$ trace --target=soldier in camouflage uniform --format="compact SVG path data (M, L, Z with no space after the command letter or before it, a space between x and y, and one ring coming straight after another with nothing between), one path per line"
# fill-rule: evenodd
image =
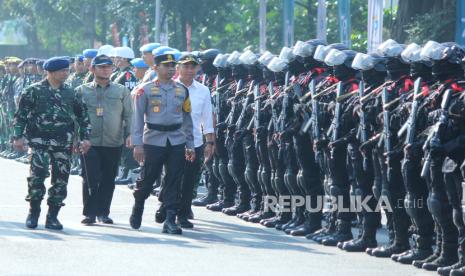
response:
M70 161L74 138L76 125L81 142L80 147L81 153L85 154L91 145L88 140L89 130L89 121L86 108L81 99L77 97L72 89L63 85L69 73L69 62L67 58L54 57L44 62L44 68L47 72L47 78L26 88L21 94L19 101L19 105L14 117L14 140L13 144L16 150L23 152L26 148L26 138L32 150L30 173L28 180L28 194L25 200L30 202L30 209L26 222L26 226L31 229L36 228L40 212L40 205L46 191L44 183L45 179L49 175L48 166L50 160L52 171L51 187L49 188L47 202L49 206L45 227L50 229L61 230L63 227L56 217L67 195L67 185L70 167Z
M13 118L14 113L16 109L14 102L14 84L19 77L18 64L22 62L22 60L18 58L14 57L10 57L6 60L7 70L7 74L6 78L4 82L4 87L1 92L1 97L2 111L4 120L3 124L5 131L3 135L5 143L9 143L11 138L11 126ZM9 146L5 151L1 153L1 156L5 157L11 154L11 149Z
M96 56L97 56L98 51L95 49L87 49L83 51L84 61L84 65L87 70L90 68L92 59ZM93 81L93 74L89 71L84 78L83 83L88 83Z
M84 79L86 75L88 72L88 68L85 67L84 62L84 57L83 55L80 55L76 56L73 64L74 70L74 71L68 78L66 82L67 85L74 89L83 84Z

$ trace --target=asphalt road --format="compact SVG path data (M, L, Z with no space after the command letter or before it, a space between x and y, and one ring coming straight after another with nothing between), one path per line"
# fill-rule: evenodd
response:
M161 225L155 223L153 218L157 203L154 196L147 201L141 230L131 230L128 221L133 200L131 192L126 186L118 186L115 192L111 215L115 222L112 226L103 225L85 226L80 224L82 207L81 196L81 178L71 175L66 205L60 213L59 218L65 227L63 231L51 231L44 228L46 204L43 202L39 228L35 230L27 230L24 225L28 207L24 199L27 189L26 178L28 171L28 166L12 161L0 159L1 192L0 205L0 275L259 275L437 275L406 265L397 264L389 259L378 259L362 253L347 253L336 248L326 247L300 237L290 237L281 232L245 222L233 217L211 212L203 208L194 208L195 217L193 230L185 230L183 236L174 236L161 233ZM386 240L386 234L379 233L380 240Z

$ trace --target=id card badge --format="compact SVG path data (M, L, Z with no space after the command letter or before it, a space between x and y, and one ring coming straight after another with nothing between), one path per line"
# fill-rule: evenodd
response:
M104 111L103 107L97 107L96 110L96 114L98 117L102 117L104 113Z

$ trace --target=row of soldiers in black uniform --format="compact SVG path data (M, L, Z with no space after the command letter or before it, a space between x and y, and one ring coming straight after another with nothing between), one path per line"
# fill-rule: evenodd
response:
M216 155L209 167L208 193L193 204L277 229L295 236L302 236L327 246L336 246L349 252L366 252L372 256L390 258L400 263L413 265L428 270L436 270L442 275L465 275L465 230L462 211L462 183L465 172L465 97L464 66L465 50L454 43L439 43L431 41L421 47L415 44L405 45L389 40L380 45L375 53L365 54L349 50L343 44L329 44L315 39L298 43L292 48L283 48L278 58L267 52L258 56L251 52L222 54L217 50L209 50L204 53L202 68L207 77L203 81L211 88L216 122ZM354 212L341 209L325 213L298 206L292 212L268 211L265 203L270 197L305 196L313 209L321 196L327 195L337 198L340 206L349 207L351 193L369 199L366 204L374 211L382 198L390 207L385 210L390 243L378 246L376 235L381 219L381 212L365 210ZM357 217L360 231L357 237L353 237L351 230L352 221Z

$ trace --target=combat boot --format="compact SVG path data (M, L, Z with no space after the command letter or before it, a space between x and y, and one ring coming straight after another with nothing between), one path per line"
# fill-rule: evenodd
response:
M223 210L224 209L229 208L233 206L234 206L234 202L227 201L221 200L217 202L212 204L207 205L206 208L211 211L215 212L219 212Z
M177 225L175 221L176 219L176 211L174 210L166 210L166 219L164 223L162 233L174 234L178 234L178 235L182 234L182 229Z
M460 260L460 261L450 266L444 267L439 267L437 270L438 274L447 276L450 275L465 275L465 270L461 270L463 274L456 274L459 272L455 272L455 274L452 273L452 271L456 271L464 268L465 266L465 262L462 260Z
M291 213L287 212L281 212L280 214L269 220L264 222L263 225L268 228L274 228L279 224L285 224L291 220Z
M275 213L274 213L271 211L266 212L262 211L259 212L254 215L249 217L248 222L254 223L258 223L265 219L268 219L274 217Z
M26 227L30 229L34 229L37 228L38 224L38 220L40 215L41 210L40 205L41 205L41 201L39 200L32 200L34 201L30 201L30 207L28 215L26 221Z
M368 228L364 229L362 234L360 238L349 241L344 243L343 242L342 249L349 252L365 252L367 248L372 248L377 247L376 232L377 229L374 227L366 227Z
M422 268L423 264L426 263L431 262L438 258L441 254L442 250L442 235L440 232L440 228L437 227L435 228L436 232L436 246L434 251L433 254L422 260L417 260L412 262L413 265L418 268Z
M321 243L326 246L335 246L339 243L337 242L342 242L347 241L353 238L353 236L351 230L351 223L352 222L348 221L339 220L336 227L336 232L333 234L328 236L321 240Z
M415 261L419 260L423 260L432 255L433 254L432 245L432 237L418 237L416 240L417 247L407 251L402 254L399 255L395 261L396 261L403 264L411 264Z
M133 206L132 211L130 218L130 224L133 229L139 229L141 225L144 208L145 201L138 201L136 200Z
M320 229L322 228L321 221L321 213L313 213L305 212L304 214L305 220L302 226L301 226L290 231L291 236L305 236L315 232Z
M200 207L206 206L213 203L218 202L218 197L215 193L208 191L207 195L204 196L200 198L193 200L192 203L193 206L202 206Z
M462 268L453 269L451 270L449 275L452 276L465 276L465 266L460 267Z
M45 228L53 230L62 230L63 228L63 226L59 221L57 217L60 209L61 209L61 206L57 205L49 205L48 213L46 217L46 221Z
M156 211L155 216L155 222L159 223L163 223L166 220L167 214L166 210L163 205L160 205L159 209Z
M436 271L438 268L450 266L454 264L458 261L457 247L457 243L443 243L442 246L442 251L439 257L434 260L433 261L424 263L422 266L423 269L431 271Z
M235 216L240 213L246 212L246 211L250 210L250 206L251 207L249 202L245 203L242 203L238 205L232 206L234 207L226 208L222 209L222 212L227 215L230 216Z

